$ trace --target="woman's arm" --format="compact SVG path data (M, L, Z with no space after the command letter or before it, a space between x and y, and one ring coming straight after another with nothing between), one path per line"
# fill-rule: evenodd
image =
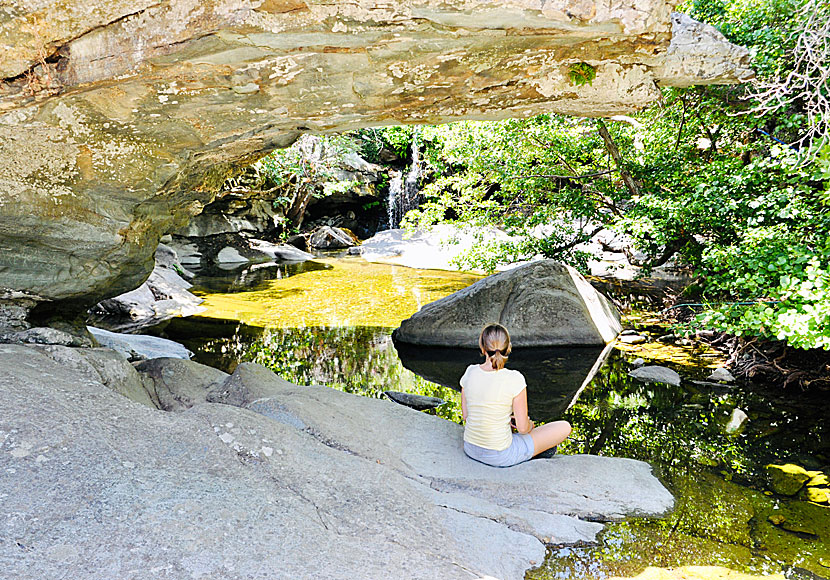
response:
M517 395L512 400L513 415L517 431L521 434L528 434L534 427L534 423L529 419L527 403L527 393L525 388Z
M464 389L462 386L461 392L461 396L462 416L463 420L466 421L467 412L466 399Z

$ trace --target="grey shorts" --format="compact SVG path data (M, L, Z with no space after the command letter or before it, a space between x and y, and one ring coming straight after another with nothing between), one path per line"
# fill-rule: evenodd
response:
M469 457L473 459L491 466L500 467L507 467L515 465L531 459L534 454L534 443L532 437L528 434L524 434L512 433L512 443L507 449L499 451L485 448L464 441L464 451Z

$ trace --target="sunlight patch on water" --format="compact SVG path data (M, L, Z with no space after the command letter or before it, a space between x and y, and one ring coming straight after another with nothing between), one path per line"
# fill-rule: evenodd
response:
M255 291L230 294L195 291L206 300L202 305L208 309L200 316L218 319L237 320L252 326L271 328L285 328L353 326L396 327L424 305L464 288L483 277L479 275L457 272L413 269L396 265L369 263L361 259L324 259L315 260L333 267L305 272L285 278L268 281L267 288Z

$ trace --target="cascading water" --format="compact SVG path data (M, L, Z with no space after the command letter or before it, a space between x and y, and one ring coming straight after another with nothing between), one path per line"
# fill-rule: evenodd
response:
M412 154L410 170L404 179L403 172L393 172L389 188L388 207L389 229L397 228L408 211L418 208L419 202L419 181L421 176L420 155L418 138L420 131L420 127L414 127L412 141Z
M394 171L389 185L388 202L388 228L393 229L397 228L402 218L402 214L399 207L400 200L402 196L403 186L403 179L402 172Z

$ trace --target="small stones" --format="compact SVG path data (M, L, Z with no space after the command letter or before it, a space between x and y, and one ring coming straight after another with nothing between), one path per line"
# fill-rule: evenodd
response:
M644 336L636 334L630 335L622 335L617 339L621 342L625 344L641 344L647 342L647 338Z
M660 366L644 366L628 372L628 376L647 383L665 383L674 386L679 386L681 382L679 374L668 368Z
M735 381L735 377L725 368L716 368L706 379L710 381L731 383Z
M732 412L729 420L725 428L726 434L735 434L742 430L745 423L748 419L748 415L740 408L735 408Z
M642 358L637 358L630 363L632 368L635 369L639 368L645 365L645 360Z

